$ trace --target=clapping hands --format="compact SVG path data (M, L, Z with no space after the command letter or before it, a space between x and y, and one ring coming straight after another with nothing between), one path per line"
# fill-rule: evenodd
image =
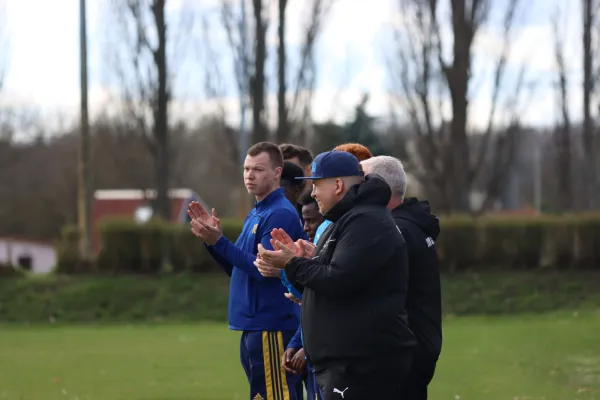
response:
M216 210L212 208L212 215L208 213L200 203L196 201L189 204L188 214L191 219L190 223L192 227L191 229L193 234L197 237L201 239L206 243L213 246L223 235L220 221L217 216Z
M271 234L271 243L275 251L276 250L280 250L279 245L276 243L278 242L282 244L288 248L293 249L296 257L309 258L313 257L316 246L310 242L302 239L298 239L295 243L288 234L282 229L274 229Z
M301 239L294 242L288 234L282 229L273 229L270 240L273 250L266 250L260 243L258 246L258 255L254 264L265 277L265 273L269 273L268 268L271 267L282 269L293 257L311 258L314 253L315 246L309 242Z

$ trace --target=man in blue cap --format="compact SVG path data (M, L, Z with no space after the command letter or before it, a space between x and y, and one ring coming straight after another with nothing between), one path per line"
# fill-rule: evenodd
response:
M258 245L259 256L255 262L256 267L271 266L284 269L291 283L302 292L302 325L305 353L314 367L316 378L325 400L384 399L400 398L400 384L409 371L416 339L408 327L405 305L408 276L407 248L403 238L386 206L391 198L390 186L375 173L365 177L357 158L347 152L333 151L317 155L312 166L313 194L320 210L332 223L325 231L315 250L301 240L294 242L282 232L273 232L273 251Z

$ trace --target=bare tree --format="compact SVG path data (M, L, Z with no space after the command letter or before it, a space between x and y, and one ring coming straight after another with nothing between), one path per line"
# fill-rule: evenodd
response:
M92 256L92 212L93 184L92 182L90 132L88 109L88 79L86 5L86 0L80 0L79 4L80 12L80 113L80 136L78 152L78 222L80 237L79 249L81 258L88 261Z
M595 81L599 78L593 76L599 72L596 70L599 66L597 58L600 56L600 52L592 48L593 39L594 34L597 29L598 20L597 15L600 4L597 0L582 0L583 22L582 40L583 56L583 126L582 143L585 155L583 173L584 177L584 184L587 189L585 193L586 203L585 208L592 209L598 206L596 197L600 195L599 182L597 175L600 171L598 170L600 166L596 150L595 132L597 129L592 118L592 104L593 94L596 86Z
M288 25L285 14L288 0L279 0L278 19L278 41L277 54L278 72L277 77L278 91L277 108L278 122L276 138L281 142L289 141L291 130L298 127L300 123L309 120L311 95L314 88L316 70L314 56L314 48L318 35L322 29L324 18L336 0L311 0L309 18L303 29L303 41L300 52L300 62L297 70L293 72L294 79L289 81L287 58L289 53L285 41L285 32ZM236 69L236 82L240 93L244 93L246 82L249 82L249 94L252 105L253 123L253 142L265 140L269 134L264 120L265 106L265 91L266 79L264 71L267 59L266 34L269 22L265 15L263 0L253 0L253 15L254 31L253 38L254 48L250 52L244 48L241 37L247 34L248 26L244 26L234 14L230 1L222 0L221 20L226 33ZM292 102L288 104L286 97L289 87L294 87ZM249 66L244 72L238 69L243 65Z
M209 20L203 16L201 24L202 32L201 60L204 67L204 90L208 97L218 102L218 110L212 121L217 126L226 126L226 112L222 100L225 96L225 90L223 86L223 78L218 60L218 55L211 43L210 37L211 27ZM223 148L228 157L228 161L238 166L241 155L241 150L237 145L239 137L233 129L218 129L225 135L223 142ZM222 20L228 24L231 22L231 9L224 2L224 7L222 10ZM238 89L241 93L244 82L240 79L240 75L236 73L236 81ZM236 64L240 69L242 65L240 58L241 53L234 53L234 59L236 59ZM227 31L230 44L233 44L233 30L231 26ZM241 48L236 51L240 52Z
M250 91L252 105L253 127L252 142L257 142L266 141L268 137L268 129L265 120L265 88L266 84L265 73L265 67L267 58L266 35L268 27L268 19L266 16L266 8L263 4L263 0L252 0L253 7L254 25L254 70L250 77L249 87Z
M170 219L171 212L168 191L170 184L171 148L169 138L169 106L172 96L171 91L173 74L168 62L167 49L169 44L167 35L168 25L165 14L166 0L113 0L115 14L121 31L119 37L120 42L117 46L121 51L117 53L113 65L121 82L121 94L128 116L136 122L138 131L142 136L153 159L154 174L156 190L156 208L160 216L165 219ZM179 27L179 33L189 27L184 21ZM180 36L176 36L170 45L178 45Z
M486 128L476 136L468 129L469 101L473 91L473 43L481 27L488 22L493 0L450 0L451 17L450 21L451 37L442 34L438 0L399 0L399 9L403 11L404 19L394 33L396 52L394 59L390 61L390 69L395 87L394 91L402 110L408 115L416 136L413 144L416 155L412 161L416 172L430 196L439 198L438 208L451 212L471 212L470 195L477 186L484 191L484 198L478 212L493 204L510 172L508 167L514 159L520 129L519 114L522 110L522 92L525 85L525 69L520 70L513 90L507 90L505 79L506 64L511 51L512 29L521 0L509 0L503 19L502 44L495 64L491 100L491 109ZM505 112L507 119L503 129L497 126L497 116L499 109ZM444 104L449 99L451 116L444 115ZM448 61L443 54L451 41L451 57Z
M557 86L557 99L560 112L560 120L555 129L555 142L557 151L556 164L558 174L557 199L559 203L558 206L562 212L571 211L574 204L574 191L572 177L571 121L568 103L568 82L564 52L564 35L559 26L559 18L560 12L557 13L553 21L555 56L558 77Z
M246 40L244 40L248 35L248 24L243 24L241 19L237 18L229 1L223 0L221 4L221 19L226 32L230 48L233 54L233 60L236 72L236 82L241 96L249 95L252 107L253 125L251 140L253 143L267 140L268 130L265 121L265 87L266 83L265 68L267 56L266 37L268 22L266 15L266 8L261 0L252 0L254 31L251 40L254 46L250 55L245 46ZM247 94L245 88L249 89Z
M304 27L304 37L300 52L300 62L295 74L295 80L293 100L288 110L288 117L293 116L291 123L296 129L299 137L297 141L305 145L307 128L311 126L312 98L316 81L316 61L314 55L314 50L317 38L322 30L326 16L328 16L331 9L336 0L313 0L310 9L309 18Z
M282 143L287 142L288 130L288 121L286 95L287 88L286 79L286 51L285 36L286 16L285 14L288 1L286 0L279 0L278 3L278 84L278 94L277 99L278 109L277 113L278 117L277 136L277 142Z

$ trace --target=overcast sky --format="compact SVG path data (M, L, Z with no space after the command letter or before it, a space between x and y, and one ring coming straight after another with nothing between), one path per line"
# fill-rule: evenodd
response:
M39 108L48 118L58 112L76 116L79 99L78 0L0 0L8 41L7 73L0 103ZM335 119L339 121L351 118L353 107L366 90L372 95L368 110L375 115L387 115L389 108L389 82L385 58L393 54L390 45L391 27L402 16L397 7L399 0L337 0L327 20L318 44L318 79L313 108L315 120ZM519 17L508 70L508 82L514 82L516 74L522 64L526 62L529 79L538 83L534 95L523 112L523 119L530 124L551 124L556 116L555 96L551 86L555 78L551 18L559 6L571 85L570 100L574 117L579 118L581 67L579 2L571 0L525 0L525 16ZM110 0L88 0L88 16L91 112L95 114L102 109L115 81L111 77L108 60L111 46L115 46L116 29L109 11ZM211 46L219 51L218 62L222 71L224 100L231 122L237 121L239 110L230 52L219 21L218 0L170 0L169 17L174 21L179 21L181 7L186 7L199 27L202 14L209 21ZM176 101L174 106L179 112L196 116L214 110L216 99L208 99L204 91L204 63L201 37L196 28L192 42L186 44L186 58L177 61ZM494 23L480 33L475 49L476 60L475 75L477 89L471 101L471 124L483 125L489 112L491 87L490 68L501 46L501 31L498 21L508 0L496 0L493 15ZM302 30L310 2L306 0L289 0L288 31L290 63L297 63ZM271 52L267 72L271 79L268 104L275 109L275 53ZM272 22L269 42L275 44L276 26ZM271 12L275 18L277 1L272 0ZM173 33L180 23L175 22L171 28Z

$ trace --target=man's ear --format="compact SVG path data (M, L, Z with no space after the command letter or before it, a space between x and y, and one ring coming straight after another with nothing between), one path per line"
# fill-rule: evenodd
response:
M338 195L342 193L344 189L344 183L342 179L338 178L336 178L334 183L335 185L335 194Z
M278 182L280 180L282 171L282 167L276 167L275 170L275 174L274 176Z

